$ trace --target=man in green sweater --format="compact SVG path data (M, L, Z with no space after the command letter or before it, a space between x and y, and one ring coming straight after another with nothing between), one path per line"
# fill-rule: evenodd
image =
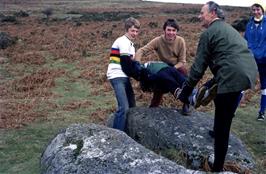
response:
M212 1L208 1L202 8L199 17L202 23L202 26L207 29L201 34L194 63L191 67L188 77L185 82L179 98L182 102L187 103L189 102L189 96L196 85L203 76L207 68L209 67L214 76L217 86L217 94L214 100L215 106L214 129L214 153L215 157L212 169L214 172L218 172L222 171L228 147L228 143L230 131L231 123L238 105L239 97L242 91L250 88L254 88L257 71L257 67L251 52L247 47L247 43L235 29L224 21L224 13L218 4Z
M182 37L177 35L178 30L179 32L179 27L177 23L174 19L168 19L164 24L163 26L164 34L155 38L152 40L146 45L138 50L137 51L135 55L135 60L140 62L142 58L149 53L153 51L155 51L157 54L160 60L158 61L162 61L170 66L174 67L179 71L185 75L186 75L186 71L185 67L186 61L186 46L185 41ZM163 91L155 90L153 96L153 98L151 102L150 107L155 107L159 106L160 103L163 95ZM189 105L184 105L183 108L183 112L184 114L188 114L188 108L184 108L184 107Z

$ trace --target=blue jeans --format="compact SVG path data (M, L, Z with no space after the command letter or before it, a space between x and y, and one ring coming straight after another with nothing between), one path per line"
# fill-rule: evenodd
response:
M134 92L129 78L125 77L120 77L118 78L110 79L110 82L113 88L114 89L118 107L114 118L113 128L123 131L125 130L126 120L126 113L129 108L137 106L136 105Z

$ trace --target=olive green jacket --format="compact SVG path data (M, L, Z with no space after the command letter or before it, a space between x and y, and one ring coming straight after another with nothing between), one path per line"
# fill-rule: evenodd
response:
M256 78L257 70L257 66L252 54L248 48L247 43L241 35L234 29L230 25L226 23L222 20L218 19L213 22L201 35L199 42L195 59L190 71L189 76L186 83L191 87L195 87L198 82L202 77L207 68L209 67L218 85L217 93L225 93L242 91L250 88L254 88Z

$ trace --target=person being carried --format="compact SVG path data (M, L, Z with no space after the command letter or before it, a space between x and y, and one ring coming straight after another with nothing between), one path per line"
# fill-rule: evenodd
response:
M178 99L180 93L183 85L186 80L186 76L175 68L161 61L150 61L143 64L137 61L129 59L125 65L126 69L132 70L129 72L128 70L127 74L129 77L133 77L136 80L140 82L141 89L145 92L147 91L151 92L156 90L165 93L169 92L173 95L175 99ZM217 88L217 84L215 82L213 78L204 84L199 90L195 88L189 98L189 103L184 103L184 105L192 105L195 109L200 105L206 106L213 98L216 93ZM183 110L180 111L184 116L189 114L184 114Z
M145 56L151 52L155 51L157 54L160 60L161 61L175 68L184 75L186 75L187 71L185 67L186 63L186 46L185 41L182 37L177 35L178 30L179 32L179 27L175 19L167 19L163 25L163 29L164 33L162 35L155 38L148 43L148 44L137 50L135 57L136 62L137 61L141 61ZM158 107L160 104L162 99L163 93L162 91L158 90L154 90L153 93L153 97L151 101L150 107ZM183 106L183 113L189 114L189 108L185 108L188 106L184 105Z
M130 59L126 60L128 61L124 61L124 65L123 65L127 70L131 70L125 72L128 77L132 77L136 80L140 82L140 84L142 91L146 92L147 91L159 91L163 93L167 93L170 92L176 99L179 94L181 88L187 77L175 68L161 61L150 61L143 64L137 61ZM184 115L188 115L188 112L184 113L182 109L181 112ZM190 105L188 104L183 104L186 105Z

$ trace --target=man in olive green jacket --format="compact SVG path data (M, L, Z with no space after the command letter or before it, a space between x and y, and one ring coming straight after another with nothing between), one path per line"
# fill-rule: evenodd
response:
M192 66L188 77L184 84L181 94L180 93L179 98L183 103L188 103L188 96L191 94L192 90L203 76L207 68L209 67L214 76L216 82L218 86L217 90L217 94L214 100L215 106L214 131L214 153L215 157L212 169L214 172L218 172L222 171L228 147L228 143L230 131L231 123L238 105L239 98L241 91L254 87L257 73L257 67L253 57L247 46L246 42L240 34L228 24L224 22L224 15L223 11L218 4L212 1L208 1L202 8L199 16L203 27L208 28L201 34L198 46L195 61Z

